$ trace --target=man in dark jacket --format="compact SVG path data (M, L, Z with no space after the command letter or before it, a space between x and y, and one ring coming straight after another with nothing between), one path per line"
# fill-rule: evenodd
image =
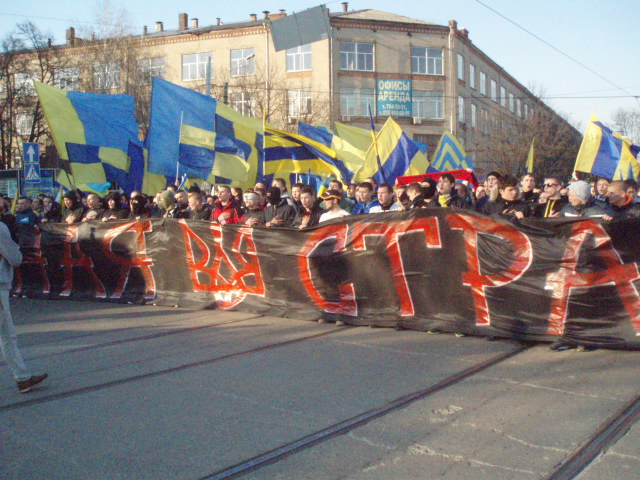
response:
M250 189L244 192L243 197L246 208L244 214L240 220L240 223L248 226L265 225L265 220L264 207L260 205L260 197L258 193Z
M429 203L429 207L460 208L469 208L464 199L457 196L457 193L455 189L455 177L449 173L443 173L438 180L437 189L437 194Z
M622 219L640 217L640 205L633 202L634 199L628 193L625 183L622 181L613 181L608 187L608 193L607 193L610 206L612 210L612 214L606 215L603 218L608 221Z
M544 181L544 193L547 199L544 203L539 203L536 207L534 214L535 217L541 218L558 217L563 207L568 203L568 199L566 196L562 196L561 191L563 186L561 180L557 177L550 176L552 177L546 177Z
M485 206L484 213L491 215L497 215L502 217L511 219L515 218L520 219L530 216L530 210L527 204L524 200L519 198L518 181L516 177L509 175L504 175L498 181L498 185L499 197L494 201L489 201Z
M292 227L295 218L296 212L295 208L289 204L286 198L281 198L281 190L277 187L270 187L267 193L268 206L265 209L265 226L270 227Z
M297 228L302 229L314 226L319 223L319 219L324 210L317 205L315 192L313 188L305 185L301 188L300 197L299 195L302 210L299 210L294 220L293 226Z

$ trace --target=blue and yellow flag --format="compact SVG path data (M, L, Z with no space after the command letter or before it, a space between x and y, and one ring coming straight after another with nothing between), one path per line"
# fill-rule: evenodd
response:
M637 179L640 172L640 166L637 160L640 147L634 145L627 139L612 131L598 120L596 116L592 114L577 156L574 170L583 172L610 179L625 179L630 178Z
M337 158L336 152L322 143L299 134L280 130L264 125L264 172L265 176L286 173L332 175L339 179L343 179L343 174L349 173L341 170L336 162Z
M466 154L464 148L456 137L446 130L441 137L428 170L428 172L439 172L463 169L474 169L473 164Z
M525 167L525 173L533 174L534 163L535 149L535 136L531 144L528 155Z
M354 181L360 182L369 177L374 178L379 183L386 182L394 185L398 177L406 175L415 175L425 173L429 165L428 160L416 143L411 140L402 130L398 123L389 117L377 135L377 148L372 144L367 151L363 165L355 174Z
M102 176L94 178L90 175L101 170L93 166L87 167L85 161L90 158L89 164L97 160L104 165L104 172L107 181L120 183L129 171L129 159L127 153L129 141L137 141L138 127L134 114L134 100L132 96L70 92L35 81L34 83L58 153L63 160L69 160L76 183L102 183ZM72 160L67 145L77 145L73 151L75 155ZM84 159L76 164L78 158Z
M258 148L256 144L259 132L255 129L248 126L252 122L242 121L240 114L234 115L230 108L205 95L158 78L153 78L150 125L145 145L149 152L148 168L150 172L160 174L169 178L186 173L190 179L202 179L216 184L216 177L227 177L240 185L248 180L252 160L257 170ZM253 127L260 126L260 121L253 121Z

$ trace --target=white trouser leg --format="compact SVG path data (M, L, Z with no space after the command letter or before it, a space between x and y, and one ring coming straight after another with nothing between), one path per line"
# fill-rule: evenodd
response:
M31 373L25 364L17 344L17 333L11 315L9 299L9 291L0 290L0 301L1 305L0 314L0 345L4 358L12 372L12 373L17 382L29 379L31 377Z

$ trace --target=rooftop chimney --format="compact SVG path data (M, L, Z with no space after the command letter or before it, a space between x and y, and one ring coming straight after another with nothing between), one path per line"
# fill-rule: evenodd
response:
M265 11L262 12L264 16L263 18L266 20L270 19L269 18L269 16L270 12L265 10Z
M216 25L220 25L222 24L221 19L222 18L218 17L216 19Z
M147 35L148 33L148 28L145 24L145 26L143 26L143 35Z
M286 14L286 10L282 9L278 11L280 12L279 13L275 13L270 15L270 19L272 20L276 20L287 16Z
M178 19L179 21L179 29L180 31L187 30L188 28L188 14L186 13L179 13Z
M466 28L462 28L460 31L461 35L466 39L470 38L469 37L469 32Z
M250 19L252 22L256 22L257 20L257 14L253 13L251 14L250 15Z
M163 22L159 21L158 21L154 23L156 27L155 30L157 32L162 32L164 31L163 26Z
M449 23L450 31L454 32L457 31L457 21L453 20L450 20Z
M193 18L191 21L191 27L192 29L196 29L199 28L199 22L198 18Z
M348 11L348 4L349 6L348 2L342 2L343 10L343 12L347 13Z
M66 42L67 46L73 46L75 42L75 30L73 27L69 27L66 31Z

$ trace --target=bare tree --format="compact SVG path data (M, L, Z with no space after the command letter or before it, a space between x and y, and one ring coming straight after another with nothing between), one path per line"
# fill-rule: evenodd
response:
M37 100L33 80L49 83L54 81L57 73L64 69L67 63L66 57L60 54L59 50L52 46L52 37L45 34L33 22L25 22L17 25L16 30L5 37L2 41L2 53L0 53L0 88L2 92L0 99L0 168L20 167L14 161L20 154L21 142L39 142L47 139L49 134L40 104Z
M626 109L620 108L613 114L613 121L618 131L624 136L636 144L640 144L640 108L636 109Z

